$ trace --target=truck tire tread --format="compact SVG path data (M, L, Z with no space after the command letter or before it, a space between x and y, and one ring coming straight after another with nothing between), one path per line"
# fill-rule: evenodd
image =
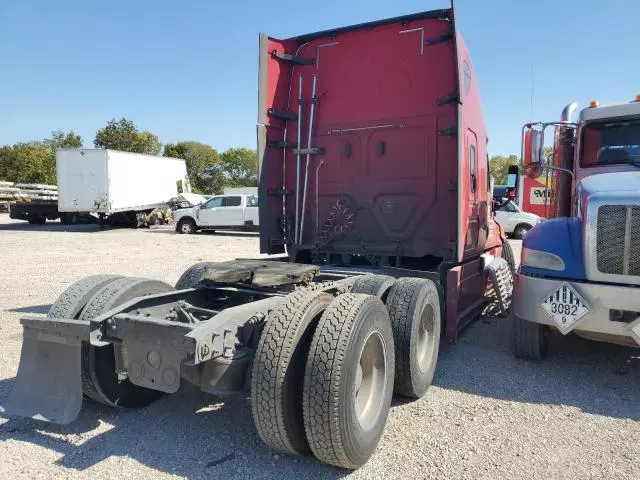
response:
M186 270L179 278L175 285L175 289L179 290L196 287L199 283L205 271L208 267L212 267L217 264L214 262L200 262L193 265Z
M512 248L508 240L505 240L502 246L501 257L506 260L510 267L513 276L516 270L515 259L514 253Z
M282 453L294 455L305 455L311 452L305 436L302 408L302 387L308 351L314 329L321 314L334 297L322 291L301 290L288 296L270 313L255 354L251 383L252 411L255 425L262 440L273 449Z
M543 360L546 356L548 347L549 335L549 328L545 325L527 321L519 317L512 312L510 316L511 323L514 329L513 338L514 353L517 358L532 360Z
M357 277L354 282L351 292L354 293L359 293L372 295L378 297L384 302L385 302L390 290L395 283L395 278L387 275L363 275Z
M76 319L80 314L87 303L96 292L109 283L121 277L116 275L93 275L82 279L76 282L66 289L57 299L49 309L47 316L51 318L59 318Z
M399 278L390 292L386 304L389 314L394 335L396 365L394 387L397 394L412 398L420 398L425 394L431 384L434 374L438 356L441 327L441 307L437 285L432 280L419 278ZM417 332L421 318L422 312L429 304L433 310L433 334L434 340L430 358L425 372L420 371L417 356Z
M146 406L162 396L161 392L135 385L127 379L118 380L115 370L115 354L113 345L102 347L94 347L87 342L83 342L81 351L82 373L82 387L84 395L99 403L114 407L133 408ZM122 277L107 284L102 288L89 300L80 317L81 320L90 320L120 304L140 296L171 291L172 287L164 282L140 278Z
M343 468L354 469L363 465L374 452L384 429L392 397L394 362L393 347L393 334L386 309L380 300L370 295L347 293L337 297L324 312L316 329L309 352L304 381L304 417L306 434L311 448L315 456L322 461ZM387 344L387 377L385 381L385 390L380 393L383 397L383 410L375 425L356 440L348 437L350 432L358 429L357 419L353 422L346 413L349 401L344 401L344 383L349 370L356 368L358 357L354 358L354 341L365 329L381 328ZM371 321L371 309L375 309L384 314L384 323L375 325ZM364 446L357 441L365 442Z

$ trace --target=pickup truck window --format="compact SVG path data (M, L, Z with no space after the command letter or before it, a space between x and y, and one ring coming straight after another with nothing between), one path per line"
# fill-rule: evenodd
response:
M208 209L213 208L217 208L222 206L223 197L214 197L209 200L204 204L204 208Z
M256 196L248 196L247 199L247 207L258 207L258 197Z
M234 207L241 206L241 200L242 200L240 196L230 196L226 197L222 197L222 207Z
M519 209L517 207L512 201L509 201L504 204L500 206L495 210L498 211L502 211L512 213L519 213Z

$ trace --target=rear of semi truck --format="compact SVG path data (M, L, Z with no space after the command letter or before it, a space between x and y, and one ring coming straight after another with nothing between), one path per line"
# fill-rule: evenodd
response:
M416 259L436 258L442 261L457 263L500 245L499 233L489 214L490 200L486 134L474 68L462 38L456 32L452 10L439 10L281 40L260 35L258 147L262 236L260 249L265 253L282 253L286 248L297 261L313 258L332 261L339 255L357 255L384 264L416 264Z
M287 253L294 262L261 259L197 263L183 274L174 287L155 280L97 275L76 282L55 302L47 318L23 318L23 346L18 376L6 407L9 413L67 424L78 415L84 396L109 406L136 407L148 405L163 393L175 393L184 379L207 392L234 392L250 384L253 420L260 438L275 451L295 455L311 455L327 463L350 469L361 467L374 453L385 427L393 393L416 399L426 394L435 373L442 331L453 342L459 329L492 301L503 311L509 306L512 280L509 251L491 214L485 133L474 71L464 44L454 28L453 10L439 10L283 40L260 36L260 101L259 146L261 250L265 253Z

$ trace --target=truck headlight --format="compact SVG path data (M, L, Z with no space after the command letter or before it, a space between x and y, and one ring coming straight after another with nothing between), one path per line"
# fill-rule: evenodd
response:
M565 271L565 263L560 257L554 254L542 251L525 248L523 247L521 255L521 264L531 267L551 270L560 271Z

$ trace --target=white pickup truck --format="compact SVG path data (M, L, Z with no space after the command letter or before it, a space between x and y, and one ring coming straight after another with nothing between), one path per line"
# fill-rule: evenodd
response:
M197 206L179 209L173 212L173 219L176 225L176 231L183 234L190 234L204 229L208 230L225 229L257 229L259 224L258 213L258 199L257 195L237 194L231 195L216 195Z

